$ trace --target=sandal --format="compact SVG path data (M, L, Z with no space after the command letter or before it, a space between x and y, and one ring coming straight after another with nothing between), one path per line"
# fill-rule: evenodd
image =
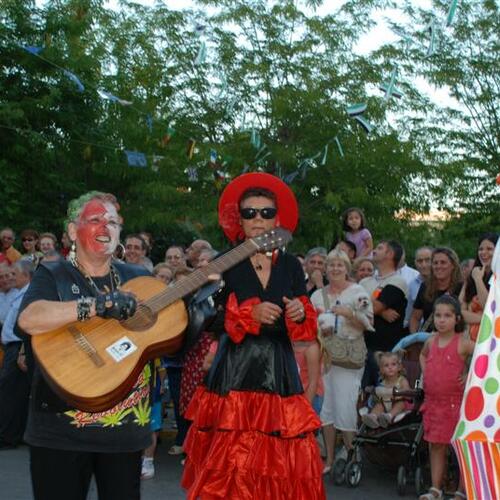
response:
M463 492L456 490L454 493L455 500L457 497L462 499L467 500L467 495Z
M419 500L428 500L443 499L443 494L442 490L440 490L434 487L431 487L427 493L419 496Z
M332 469L332 465L325 465L323 469L322 475L326 475L330 473Z
M174 445L173 445L168 451L167 453L174 456L183 454L183 450L182 446Z

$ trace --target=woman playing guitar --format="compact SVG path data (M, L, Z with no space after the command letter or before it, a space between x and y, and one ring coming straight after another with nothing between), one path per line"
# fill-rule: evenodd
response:
M86 498L91 476L95 475L100 500L140 499L141 451L151 444L151 436L149 422L149 365L144 369L127 396L115 407L101 413L89 413L71 408L50 389L36 364L34 372L30 409L25 439L30 445L32 483L35 500L78 500ZM121 285L134 277L148 274L143 268L112 262L112 255L119 241L122 219L118 214L119 206L114 196L110 194L91 192L71 202L68 211L67 231L72 242L73 252L68 261L41 264L22 303L18 324L23 331L34 336L73 322L83 323L95 316L125 320L134 314L137 305L134 295L120 290ZM126 356L134 347L125 339L115 350L115 356Z

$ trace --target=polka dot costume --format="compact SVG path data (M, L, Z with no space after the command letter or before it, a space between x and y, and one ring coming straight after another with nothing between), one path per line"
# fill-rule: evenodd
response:
M500 498L500 239L496 247L493 262L493 280L481 324L463 398L460 419L453 438L453 444L458 456L468 498L480 500L492 500Z

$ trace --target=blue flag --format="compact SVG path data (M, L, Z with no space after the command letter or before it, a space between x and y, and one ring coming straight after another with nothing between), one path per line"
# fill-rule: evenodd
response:
M141 167L143 168L147 167L147 161L146 156L142 153L141 152L125 150L125 152L129 166L137 167Z

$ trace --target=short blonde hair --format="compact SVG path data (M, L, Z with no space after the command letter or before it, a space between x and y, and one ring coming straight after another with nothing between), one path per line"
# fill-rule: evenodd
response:
M347 273L349 276L351 272L351 263L349 258L345 252L336 248L335 248L328 253L326 261L326 265L328 266L331 262L333 260L337 259L342 261L346 267Z

